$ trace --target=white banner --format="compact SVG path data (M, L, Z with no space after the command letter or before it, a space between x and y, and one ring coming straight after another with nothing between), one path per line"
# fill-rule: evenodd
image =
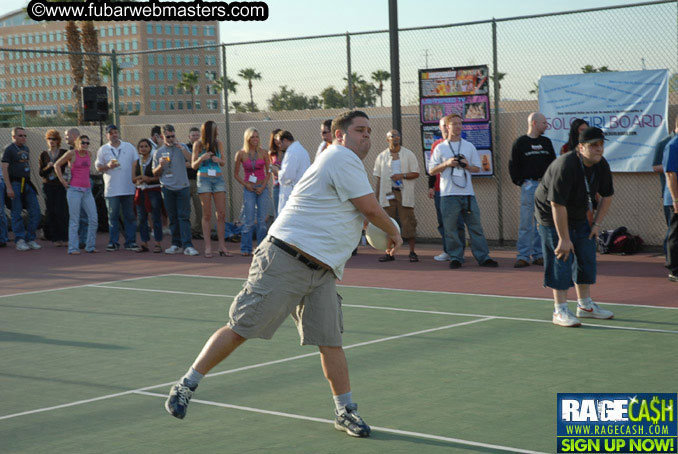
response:
M605 157L614 172L650 172L655 145L668 134L667 116L668 112L668 70L647 70L641 71L593 73L541 77L539 81L539 109L546 117L549 126L545 134L553 141L556 151L568 140L570 125L577 118L585 119L589 125L601 128L606 135Z

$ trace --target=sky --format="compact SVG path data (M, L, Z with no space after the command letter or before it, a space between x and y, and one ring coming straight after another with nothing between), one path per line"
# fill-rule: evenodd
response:
M674 49L678 38L674 3L629 9L618 9L585 14L560 15L537 19L501 22L497 24L498 70L507 76L501 81L503 99L536 100L535 88L540 77L546 75L579 73L584 65L607 66L614 70L669 69L670 73L678 72L678 58ZM284 86L306 96L316 96L329 87L344 89L347 70L346 38L341 36L332 38L227 46L227 75L241 84L231 101L250 102L246 82L237 75L243 68L253 68L262 75L253 91L254 100L260 108L266 106L270 96ZM258 22L222 22L220 26L221 42L230 44L274 39L388 30L388 0L344 0L329 2L313 2L309 0L268 0L269 19ZM473 65L488 65L493 72L492 36L490 23L400 33L401 102L405 105L418 104L418 70L425 68L440 68ZM478 21L633 4L638 2L627 0L554 0L535 2L507 0L398 0L399 28L457 24ZM351 36L351 70L369 82L374 71L390 71L388 33ZM0 4L0 15L20 8L27 3L22 0L3 0ZM647 46L647 30L654 27L665 31L653 37L653 45ZM390 96L384 96L384 105L390 105ZM390 82L386 82L385 93L390 93Z
M269 12L269 19L263 22L222 22L221 27L222 42L237 42L279 38L388 29L388 0L344 0L328 2L315 2L308 0L268 0ZM553 0L537 2L531 2L511 0L398 0L399 27L410 27L457 23L495 18L500 18L637 3L629 0ZM24 6L28 3L20 0L3 0L0 4L0 16Z

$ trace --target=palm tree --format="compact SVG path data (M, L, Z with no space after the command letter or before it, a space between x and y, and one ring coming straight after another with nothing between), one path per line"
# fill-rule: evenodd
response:
M192 111L196 110L195 109L194 97L195 95L195 89L199 82L199 74L192 72L183 72L182 75L182 79L176 86L176 88L185 90L190 93L191 97L191 103Z
M251 68L246 68L239 71L238 76L248 81L248 88L250 92L250 107L252 111L254 111L255 105L253 99L252 84L252 80L261 80L262 78L260 73L257 73L255 69Z
M113 83L112 70L112 64L110 59L109 59L99 66L98 72L99 76L107 78L111 84L111 91ZM117 67L117 78L119 81L122 72L124 68Z
M231 105L235 112L245 112L246 110L242 102L238 101L233 101L232 100Z
M81 88L84 75L83 64L83 57L81 53L81 35L74 21L68 21L65 28L66 34L67 48L69 52L68 56L74 81L73 91L75 92L75 110L77 114L77 120L78 124L83 124L83 115L81 103Z
M81 26L82 47L84 52L89 53L95 53L99 52L98 36L96 30L92 21L84 21ZM85 55L84 58L85 79L88 86L97 86L100 84L99 73L99 55Z
M224 75L215 80L214 85L214 89L219 93L223 91L225 84L227 91L233 94L236 94L236 88L239 83L231 79L227 75L225 78L226 82L224 84Z
M508 73L501 72L497 72L496 79L498 83L498 87L500 91L501 89L501 82L507 74ZM496 80L494 76L489 76L492 81Z
M380 104L383 108L383 82L390 80L390 73L383 70L379 70L372 73L371 76L372 80L378 83L378 89L377 87L378 94L380 98Z

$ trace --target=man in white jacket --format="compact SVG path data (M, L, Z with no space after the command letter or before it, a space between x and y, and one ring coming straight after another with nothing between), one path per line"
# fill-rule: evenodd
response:
M286 152L278 176L278 180L280 184L280 193L279 198L278 213L281 213L286 203L290 196L295 185L301 178L306 170L310 165L310 158L308 153L304 147L297 141L289 131L284 130L279 132L276 136L280 143L281 150Z

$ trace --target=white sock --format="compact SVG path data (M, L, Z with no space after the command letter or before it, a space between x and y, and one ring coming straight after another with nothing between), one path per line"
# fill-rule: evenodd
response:
M567 310L567 303L554 303L554 306L555 312L561 312Z
M581 307L585 308L589 308L592 302L593 302L591 298L589 297L582 299L578 299L578 305Z
M191 367L187 373L182 378L183 383L187 386L192 390L196 389L200 381L205 376Z
M334 401L336 410L338 414L343 412L346 406L352 403L352 395L351 391L347 392L348 393L333 396Z

